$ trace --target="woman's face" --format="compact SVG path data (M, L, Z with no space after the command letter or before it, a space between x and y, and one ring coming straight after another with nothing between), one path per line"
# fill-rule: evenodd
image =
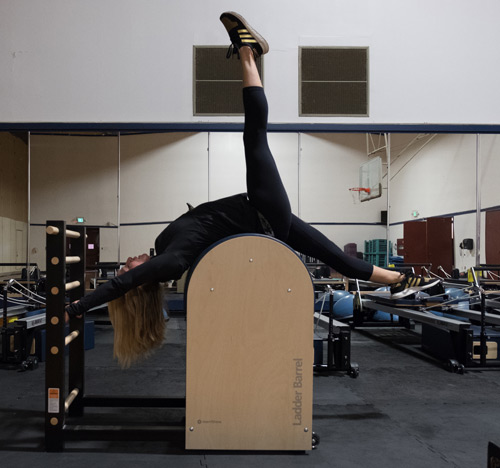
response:
M124 266L118 271L118 275L120 275L136 267L137 266L142 264L150 260L150 256L145 253L141 254L141 255L133 257L129 257L126 262Z

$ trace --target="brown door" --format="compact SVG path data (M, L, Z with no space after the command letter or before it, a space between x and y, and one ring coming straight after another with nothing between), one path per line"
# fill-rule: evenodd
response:
M400 238L398 239L397 240L397 255L403 257L404 257L405 253L404 246L404 239Z
M99 228L95 228L87 227L86 231L87 235L86 263L86 270L96 270L96 265L99 261L99 253L100 249L99 238Z
M432 264L431 272L442 275L438 268L440 266L449 274L451 275L454 264L453 233L453 218L447 217L441 218L437 217L427 219L427 237L428 241L427 248L427 261Z
M404 262L412 264L417 263L432 264L431 271L437 274L443 275L437 268L440 266L450 275L454 264L453 237L453 218L445 217L436 217L422 221L404 222ZM415 268L416 273L421 273L420 268Z
M485 242L485 255L486 263L492 265L500 265L500 210L486 211Z
M404 231L404 262L409 264L422 263L427 263L427 225L425 221L413 221L409 222L405 222L403 227ZM415 268L415 273L420 274L421 273L420 268Z

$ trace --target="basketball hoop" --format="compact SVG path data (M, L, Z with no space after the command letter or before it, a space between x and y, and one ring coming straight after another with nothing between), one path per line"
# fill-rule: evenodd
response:
M353 201L355 204L360 202L361 195L362 191L368 195L370 194L371 190L370 188L362 187L353 187L348 189L352 192ZM358 196L356 196L356 191L358 194Z
M356 192L360 192L362 191L368 193L366 194L370 194L371 190L370 188L360 187L353 187L348 189L351 191Z

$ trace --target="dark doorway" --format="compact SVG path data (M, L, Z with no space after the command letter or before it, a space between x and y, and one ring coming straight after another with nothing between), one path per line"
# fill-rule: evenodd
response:
M87 235L86 263L86 270L95 270L96 266L99 261L100 244L99 239L99 228L87 227L86 231Z
M426 221L415 221L404 223L404 237L403 241L404 245L404 262L410 264L423 263L427 263L427 225ZM422 273L421 268L415 268L415 271L418 275Z
M496 265L500 265L500 210L486 211L485 228L485 258L487 264Z
M417 263L432 264L431 272L442 275L438 267L442 267L450 275L454 267L453 230L453 218L449 217L436 217L421 221L404 222L404 259L405 263ZM421 273L417 268L416 273Z

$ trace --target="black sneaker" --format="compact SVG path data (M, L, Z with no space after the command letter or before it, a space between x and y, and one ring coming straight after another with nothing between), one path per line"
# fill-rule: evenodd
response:
M228 58L235 54L239 56L239 49L244 46L249 46L251 47L256 58L267 53L269 50L268 42L254 29L250 26L242 16L234 12L224 12L220 17L221 22L223 23L229 35L231 41L231 45L228 51L227 56Z
M435 278L433 279L429 278L425 278L421 276L417 276L412 274L407 274L401 282L391 285L391 298L402 298L415 293L432 287L439 283L441 279Z

